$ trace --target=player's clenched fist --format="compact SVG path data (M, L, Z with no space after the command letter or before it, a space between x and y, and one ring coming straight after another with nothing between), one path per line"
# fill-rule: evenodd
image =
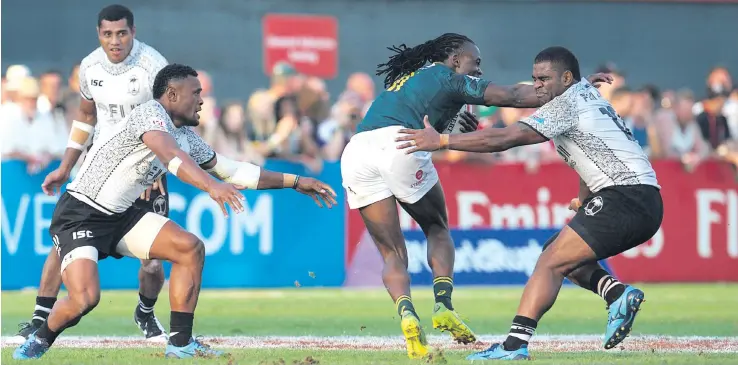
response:
M322 208L321 199L329 209L330 208L337 204L335 191L327 184L315 179L307 177L300 177L295 188L298 192L312 197L318 206Z
M233 210L237 213L243 212L243 202L245 198L239 190L233 185L229 183L224 183L216 182L208 190L210 197L220 205L225 217L229 217L226 208L226 204L230 205Z

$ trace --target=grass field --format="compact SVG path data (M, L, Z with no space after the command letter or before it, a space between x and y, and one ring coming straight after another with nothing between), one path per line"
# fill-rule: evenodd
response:
M432 359L417 362L407 359L394 305L383 290L340 290L299 288L275 291L202 291L195 319L195 331L214 347L225 349L232 355L222 359L198 359L184 363L211 364L363 364L407 364L428 363L469 364L463 358L473 351L485 348L490 342L503 340L518 303L522 288L461 288L454 291L455 306L481 338L481 342L470 346L454 345L448 337L429 328L433 294L426 288L414 288L414 301L436 351ZM647 300L630 337L618 348L606 352L600 345L607 317L604 301L590 292L571 287L563 289L556 304L539 325L530 349L538 364L694 364L705 363L738 364L738 285L711 284L707 285L643 285ZM65 332L52 349L36 364L161 364L174 361L161 358L164 345L145 343L131 320L137 297L134 291L109 291L103 293L101 304L76 327ZM2 364L18 363L10 358L15 345L7 342L15 333L19 322L28 320L33 309L35 292L2 292ZM168 304L164 293L156 311L162 323L168 328Z

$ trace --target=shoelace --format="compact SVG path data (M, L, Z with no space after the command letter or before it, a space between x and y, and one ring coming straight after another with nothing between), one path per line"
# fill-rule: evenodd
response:
M29 322L23 322L18 324L19 331L25 330L27 328L32 327L32 324Z
M145 321L145 326L148 331L157 330L161 331L161 329L159 325L155 316L151 314Z

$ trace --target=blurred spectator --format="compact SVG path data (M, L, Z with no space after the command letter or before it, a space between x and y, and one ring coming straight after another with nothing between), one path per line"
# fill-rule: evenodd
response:
M635 92L631 93L631 104L630 117L624 120L626 126L631 132L634 138L649 156L659 156L661 151L657 133L654 125L654 121L656 114L657 100L661 100L658 90L653 85L647 85Z
M314 124L316 126L329 117L330 95L328 91L324 80L317 77L308 77L305 82L302 88L298 93L298 103L300 111L311 120Z
M79 64L75 64L72 68L67 81L67 88L61 92L61 99L60 103L65 112L65 119L68 125L71 125L72 121L78 117L77 115L81 99L79 84Z
M215 135L219 127L219 123L217 101L213 94L213 89L212 80L209 74L203 70L197 70L199 80L202 88L201 95L203 102L202 108L199 114L200 118L199 120L200 124L196 128L196 130L206 142L211 143L214 141Z
M25 78L30 77L32 72L24 65L12 65L8 67L5 75L4 98L2 106L3 120L10 118L11 114L15 118L17 117L14 115L21 112L16 102L17 100L17 94Z
M697 112L697 123L699 124L703 137L709 144L714 149L731 140L731 131L727 123L727 119L723 113L725 107L732 90L732 80L730 75L726 69L721 67L717 67L710 72L706 81L707 89L707 98L700 103L696 103L693 111ZM732 109L729 105L728 109Z
M702 136L698 125L692 112L692 107L694 103L694 97L690 90L680 90L676 95L675 101L673 107L673 113L670 118L664 118L660 123L657 128L663 148L663 153L662 157L681 160L686 169L689 171L693 170L698 163L709 155L709 148Z
M50 70L43 73L39 76L40 95L38 101L38 107L41 112L51 112L60 107L61 91L63 82L63 78L61 72L54 70Z
M28 163L29 173L34 173L48 165L52 158L60 158L66 149L65 131L60 131L49 112L39 110L37 102L40 95L39 84L33 77L25 77L20 81L16 90L16 104L19 111L8 114L3 111L3 121L5 129L1 137L2 159L21 159Z
M321 147L324 158L328 161L339 161L344 147L355 133L357 125L362 119L362 113L363 101L361 96L354 92L347 91L343 93L336 104L331 109L331 115L329 119L319 125L317 133L318 138L318 142Z
M241 161L246 161L261 165L264 163L263 157L254 151L247 136L246 115L245 107L240 102L231 101L222 106L222 111L219 119L214 128L209 129L209 142L217 152L229 158Z
M275 117L277 124L274 133L270 136L266 146L269 152L264 156L282 158L290 161L303 163L310 170L316 173L322 170L322 161L319 148L314 138L312 123L308 117L304 116L299 107L296 95L291 93L279 98L275 104Z
M1 93L0 100L0 104L4 104L7 98L7 91L6 87L7 81L5 77L3 76L1 80L1 84L0 89Z
M357 72L350 75L347 81L345 92L351 92L355 93L360 97L361 103L361 116L364 116L375 98L375 85L373 79L368 74L361 72Z
M734 141L738 138L738 88L735 88L726 102L723 108L723 114L726 118L731 135Z
M68 134L71 127L71 121L68 122L64 108L61 102L63 79L61 72L55 70L51 70L45 72L39 76L40 95L38 99L38 108L40 113L49 113L54 121L55 129L65 136Z
M302 119L297 102L296 92L301 89L305 81L288 62L278 62L272 69L271 87L267 90L257 90L251 96L248 103L248 113L251 123L253 134L250 139L257 142L257 150L265 157L280 157L293 159L304 146L304 140L300 125Z
M598 67L595 71L597 73L605 73L610 74L613 78L612 84L602 83L599 90L602 95L606 100L611 101L613 95L613 91L622 87L626 85L624 72L620 71L614 63L610 62L605 64Z
M617 113L623 119L626 124L632 124L631 120L632 116L633 96L631 91L628 87L625 86L615 89L611 92L610 101L613 108Z

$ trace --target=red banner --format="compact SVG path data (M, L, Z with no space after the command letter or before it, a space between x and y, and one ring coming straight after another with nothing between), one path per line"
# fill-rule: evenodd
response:
M609 260L609 264L621 279L630 282L695 281L738 281L738 188L733 171L729 166L715 162L704 163L693 173L686 173L677 162L664 161L654 163L665 204L665 215L661 229L649 242ZM569 201L578 193L578 178L575 172L564 164L543 165L536 173L527 173L523 165L436 164L445 192L451 226L461 229L489 228L498 229L512 228L543 229L561 228L574 214L568 210ZM355 248L351 242L358 242L364 231L363 223L357 211L350 211L348 231L347 264L351 261ZM413 229L415 224L410 217L401 211L402 229Z
M266 74L271 75L272 68L277 62L286 61L290 63L302 74L327 78L336 77L338 60L338 26L336 18L328 16L269 14L263 18L263 27L264 65Z

